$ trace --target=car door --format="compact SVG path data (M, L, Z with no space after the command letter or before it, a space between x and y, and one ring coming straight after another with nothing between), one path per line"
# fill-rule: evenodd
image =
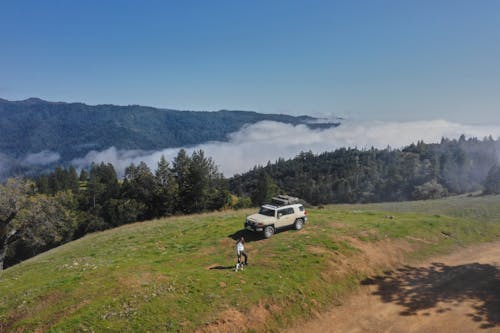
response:
M277 225L279 228L283 227L288 226L294 223L294 211L292 207L287 207L289 208L283 208L278 210L278 221Z

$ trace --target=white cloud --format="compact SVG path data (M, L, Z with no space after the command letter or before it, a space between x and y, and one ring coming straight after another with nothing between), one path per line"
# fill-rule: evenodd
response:
M211 142L185 149L190 153L195 150L201 149L205 151L206 155L213 158L225 176L229 176L247 171L258 164L263 165L269 161L273 162L280 158L292 158L302 151L310 151L317 153L334 150L343 147L374 148L384 148L388 146L399 148L417 141L422 140L427 143L439 142L443 136L452 139L464 134L468 137L476 137L481 138L491 135L495 138L500 137L500 127L494 126L464 125L443 120L403 122L356 122L344 121L340 127L321 130L312 130L304 125L293 125L269 121L265 121L244 127L240 131L230 134L228 142ZM73 164L78 167L84 167L92 162L108 162L113 164L121 175L128 165L142 161L146 162L153 171L162 154L169 160L173 160L180 148L168 149L151 152L132 150L119 150L112 147L100 152L92 151L83 158L74 160Z
M30 154L26 155L24 159L23 158L23 162L32 165L45 165L50 164L56 162L60 159L60 154L56 152L45 150L38 153Z
M159 151L125 150L120 150L113 147L107 149L102 151L90 151L85 157L72 160L72 164L78 168L83 168L89 165L93 162L98 163L110 163L114 166L118 173L122 175L126 167L133 163L137 165L142 161L146 163L152 170L156 169L156 165L163 154L168 160L172 160L176 155L180 148L178 149L167 149Z

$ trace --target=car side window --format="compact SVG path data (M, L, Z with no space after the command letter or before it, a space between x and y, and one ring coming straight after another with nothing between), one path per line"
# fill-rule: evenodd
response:
M294 213L293 208L287 208L283 209L282 209L277 212L283 216L288 215L289 215Z

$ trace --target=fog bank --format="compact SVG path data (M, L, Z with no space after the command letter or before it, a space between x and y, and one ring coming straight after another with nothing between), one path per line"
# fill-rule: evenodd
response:
M212 157L226 177L247 171L257 165L264 165L269 161L273 162L280 158L292 158L302 151L310 151L317 153L334 150L343 147L362 148L385 148L389 145L393 148L399 148L421 140L427 143L437 143L444 137L451 139L456 139L463 133L467 138L474 137L481 139L490 135L495 139L500 138L500 127L484 125L467 125L441 120L405 122L353 122L344 120L340 127L320 130L313 130L304 125L293 125L269 121L265 121L243 127L240 131L230 134L227 142L210 142L192 147L184 148L189 153L195 150L201 149L205 151L206 155ZM182 147L153 151L129 150L118 150L114 146L102 151L91 151L84 157L71 161L78 168L83 168L94 162L98 163L103 162L113 164L121 176L126 167L133 163L145 162L152 170L156 169L157 163L163 154L170 162Z

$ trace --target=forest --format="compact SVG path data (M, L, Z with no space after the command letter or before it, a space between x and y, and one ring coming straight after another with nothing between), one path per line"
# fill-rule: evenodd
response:
M153 171L143 162L127 167L123 178L118 177L112 164L99 163L78 171L73 167L57 167L51 172L32 179L12 178L0 185L0 268L10 266L37 254L90 233L117 227L124 224L169 216L257 206L269 200L274 194L283 193L299 197L310 205L435 199L447 196L467 193L500 194L500 168L498 160L500 141L490 137L482 139L461 137L457 140L442 139L438 144L427 144L421 141L400 149L368 149L344 148L319 154L304 152L289 160L280 159L265 166L256 166L250 171L227 179L219 172L215 162L201 150L189 155L182 149L170 164L163 156Z
M496 141L491 137L480 140L476 138L466 139L463 135L457 140L442 139L439 144L427 144L421 141L401 149L368 149L344 148L331 152L326 152L316 155L310 152L303 152L291 160L281 159L274 163L269 163L265 166L258 166L249 172L235 176L229 180L231 192L240 197L249 196L254 204L267 200L277 191L293 194L314 205L332 203L356 203L434 199L446 196L481 191L488 193L498 193L498 188L495 181L498 177L498 153L500 149L500 141Z

